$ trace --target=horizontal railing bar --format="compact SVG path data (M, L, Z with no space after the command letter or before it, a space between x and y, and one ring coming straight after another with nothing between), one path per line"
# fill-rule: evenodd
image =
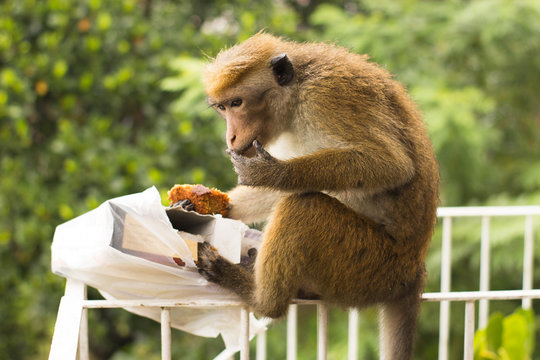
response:
M131 300L86 300L82 302L83 308L109 308L132 307L195 307L199 308L210 307L240 307L245 305L239 301L218 301L212 300L184 301L161 299ZM529 298L540 298L540 289L536 290L503 290L481 291L471 291L442 293L438 292L430 293L424 293L421 298L425 301L473 301L482 299L497 300L507 300ZM320 300L314 300L294 299L291 303L298 304L311 305L325 303Z
M245 304L240 301L226 300L221 301L211 300L203 300L181 301L170 299L129 299L125 300L118 299L114 300L86 300L82 302L83 308L109 308L132 307L192 307L203 308L207 307L211 308L218 307L241 307ZM308 304L315 305L323 302L319 300L315 300L295 299L291 302L294 304Z
M128 300L89 300L83 301L83 307L90 308L106 308L129 307L196 307L200 308L209 307L213 308L216 307L239 307L243 306L243 303L239 301L214 301L216 300L208 301L204 300L192 301L183 301L164 299L130 299Z
M517 216L536 215L540 215L540 206L532 205L530 206L490 206L468 207L441 207L437 209L437 217L465 217L488 216Z
M496 300L510 300L526 298L540 298L540 289L538 290L504 290L482 291L468 291L462 292L440 293L424 293L421 298L425 301L474 301L483 299Z

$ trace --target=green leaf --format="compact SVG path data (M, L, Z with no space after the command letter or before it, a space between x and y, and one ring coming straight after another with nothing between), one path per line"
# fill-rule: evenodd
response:
M67 63L63 60L59 60L54 63L53 72L53 73L56 78L60 78L63 77L66 73L68 69Z
M499 359L504 360L526 360L530 359L534 346L534 316L531 310L525 310L520 308L510 315L505 317L500 313L494 313L490 318L488 324L485 329L480 330L475 334L474 345L474 356L475 360Z
M516 311L516 312L510 315L503 320L502 347L505 350L501 353L510 360L524 360L530 358L529 348L530 339L528 320L526 316L523 312Z
M532 309L525 309L521 308L517 310L516 309L516 313L520 315L525 321L527 326L527 335L525 341L525 352L530 355L533 353L535 345L535 327L536 329L535 322L534 314Z
M112 23L112 19L110 14L108 13L100 13L97 19L97 24L99 29L103 31L109 29Z
M486 346L489 351L496 352L500 347L502 343L503 325L503 318L504 318L502 313L494 313L490 318L487 325L486 330L486 340L487 338Z

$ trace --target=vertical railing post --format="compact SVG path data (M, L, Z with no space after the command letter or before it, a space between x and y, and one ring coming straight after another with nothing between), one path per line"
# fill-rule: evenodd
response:
M162 360L171 360L172 356L171 351L171 330L170 309L163 307L161 310L161 346Z
M358 330L359 316L359 312L357 308L351 308L349 311L349 322L348 327L349 325L348 338L348 360L358 360Z
M464 343L464 360L473 360L474 356L474 343L475 321L475 305L474 301L467 301L465 304L465 320Z
M241 347L240 354L240 360L249 360L249 311L245 308L241 308L240 320L241 322L241 335L240 333L241 338L240 347Z
M441 251L441 292L446 293L450 291L451 273L451 236L452 218L447 216L443 218L442 248ZM449 323L450 302L446 301L441 301L440 306L439 338L439 353L438 360L446 360L448 356Z
M80 329L79 340L79 360L89 360L89 349L88 326L88 309L85 307L83 307L82 312ZM86 284L83 284L83 297L85 301L87 298L87 288Z
M533 215L527 215L525 219L524 251L523 270L523 290L531 290L533 283L533 259L534 255L533 228ZM522 308L529 309L531 306L531 298L523 298L522 303Z
M49 360L76 359L80 340L81 323L83 310L84 292L84 283L68 278L66 282L65 294L61 298L53 335L49 356Z
M296 360L297 356L297 305L292 303L289 307L287 318L287 360Z
M257 335L256 352L256 359L259 360L266 360L266 331L262 331Z
M490 216L482 216L481 239L480 269L480 280L479 291L489 291L490 263ZM483 328L487 325L487 321L489 310L489 302L486 298L479 301L479 328Z
M323 303L319 303L317 306L318 310L318 356L318 360L327 360L327 329L328 313L328 309L327 305Z

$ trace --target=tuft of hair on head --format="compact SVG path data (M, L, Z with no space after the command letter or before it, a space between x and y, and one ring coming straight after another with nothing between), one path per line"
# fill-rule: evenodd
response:
M220 51L216 57L206 68L203 75L203 79L208 96L217 98L222 91L233 86L249 73L269 65L270 59L278 53L281 39L261 31L243 42L228 49Z

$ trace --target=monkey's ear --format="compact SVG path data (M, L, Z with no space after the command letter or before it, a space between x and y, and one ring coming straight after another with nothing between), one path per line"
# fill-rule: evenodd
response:
M271 66L274 74L276 78L277 82L280 86L284 86L288 84L292 80L294 76L294 70L293 66L286 53L284 53L274 57L271 61Z

